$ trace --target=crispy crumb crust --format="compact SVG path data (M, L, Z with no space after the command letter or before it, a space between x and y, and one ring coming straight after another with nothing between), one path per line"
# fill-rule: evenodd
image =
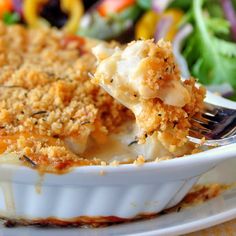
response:
M191 95L191 101L181 108L168 105L164 104L161 100L157 98L148 100L142 100L141 102L143 109L141 113L136 117L137 121L140 126L144 130L145 134L150 134L158 129L159 132L159 138L163 145L169 149L176 147L180 147L187 142L187 136L189 133L189 129L191 125L190 121L192 116L199 112L203 109L203 101L205 94L205 90L203 87L197 88L195 86L195 80L192 78L183 82L185 87L187 88Z
M125 121L133 118L131 112L117 102L98 86L91 83L87 72L93 73L95 69L95 59L90 50L97 42L75 36L68 35L53 29L29 30L21 26L16 25L7 27L1 23L0 28L0 137L0 153L16 152L24 163L24 155L34 162L35 166L49 169L64 169L69 166L99 164L99 160L86 160L81 156L73 154L65 145L63 141L66 137L81 136L85 133L90 133L97 139L116 131L117 127Z
M177 147L180 147L187 142L187 136L189 132L189 128L191 127L190 121L191 117L203 109L203 100L205 96L205 90L203 87L197 88L195 85L195 78L191 78L183 82L184 87L189 91L190 97L190 101L183 107L177 107L166 104L158 98L150 99L141 99L142 112L136 117L138 125L143 129L145 139L145 134L150 134L155 131L159 131L159 139L165 147L171 151ZM181 77L180 72L174 58L173 51L170 43L161 40L156 44L151 40L146 40L146 54L147 58L142 61L139 71L145 71L144 78L144 83L146 83L150 89L154 90L158 88L162 88L168 81L173 80L180 81Z
M167 81L172 80L179 80L180 78L180 72L178 67L176 64L173 54L171 43L161 40L157 42L157 44L154 43L153 40L146 40L145 43L144 56L146 57L142 62L140 66L140 72L143 73L144 71L144 81L150 89L154 89L154 90L165 85ZM134 42L129 43L132 45L133 43Z

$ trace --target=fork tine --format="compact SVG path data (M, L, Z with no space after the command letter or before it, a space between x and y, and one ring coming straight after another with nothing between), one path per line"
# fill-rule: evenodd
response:
M194 115L195 116L190 118L193 120L194 120L199 123L205 123L203 124L214 123L218 123L218 121L211 118L214 117L213 114L209 114L208 117L206 113L198 113ZM202 115L205 114L204 116Z
M199 129L203 130L207 132L210 132L213 126L214 126L219 123L217 122L213 122L209 120L205 121L207 120L200 119L193 117L191 119L191 125L194 126Z
M210 132L211 130L208 129L204 127L200 126L194 126L192 125L190 129L197 132L201 132L202 134L206 134Z
M222 138L226 138L236 134L236 127L234 127L234 128L224 135L223 134Z
M218 124L219 122L215 120L209 119L203 117L202 119L203 123L207 124L206 123Z
M214 125L219 123L219 122L211 120L206 119L201 117L202 118L198 118L192 117L191 120L198 123L202 125Z
M190 137L195 137L196 138L201 139L205 136L201 135L202 134L198 132L190 129L189 136Z
M217 114L216 110L210 110L206 109L204 113L209 116L215 116Z
M193 117L192 116L191 120L200 124L204 124L205 122L197 118Z
M193 123L192 121L193 126L195 124L199 124L196 126L200 128L200 129L204 128L205 132L207 130L209 134L214 128L215 130L217 126L220 125L220 122L218 122L210 120L201 119L197 119L193 117L192 119Z
M216 115L213 115L209 113L203 113L202 116L208 120L218 122L220 121L222 117L218 115L217 116L218 112Z

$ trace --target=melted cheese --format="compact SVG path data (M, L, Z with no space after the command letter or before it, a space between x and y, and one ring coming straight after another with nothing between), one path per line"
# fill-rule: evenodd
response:
M142 64L146 59L145 55L146 45L144 41L138 41L135 43L122 50L118 48L114 49L106 48L103 44L96 46L93 50L93 52L97 58L99 63L95 76L96 77L102 74L98 82L109 94L119 101L125 106L132 110L136 114L136 107L139 102L140 101L134 97L144 98L142 99L159 98L166 104L178 107L184 107L190 100L190 95L187 89L182 84L181 80L170 80L161 87L156 86L154 90L150 88L145 81L145 76L147 72L142 66Z

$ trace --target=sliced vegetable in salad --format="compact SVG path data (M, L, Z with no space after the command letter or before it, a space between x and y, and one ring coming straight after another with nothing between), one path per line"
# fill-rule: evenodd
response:
M81 17L83 13L83 6L81 1L79 0L62 0L58 3L60 4L61 11L68 14L68 18L63 26L64 30L70 33L75 33L78 27L79 22ZM23 3L23 7L24 17L27 24L33 28L46 27L50 24L46 19L40 16L40 8L45 4L49 2L45 0L24 0Z
M13 8L13 5L11 0L0 0L0 16L1 18L7 13L11 12Z
M121 0L117 1L111 0L105 0L101 2L102 3L98 5L97 10L101 16L105 16L104 17L110 14L116 13L120 12L126 8L135 4L135 0Z
M20 21L20 15L18 13L14 12L5 12L2 17L3 21L8 25L14 24Z
M118 12L115 12L115 9L109 12L106 11L106 16L104 9L101 16L101 9L96 9L92 10L83 16L80 26L77 33L83 36L92 37L105 40L116 39L123 34L127 32L132 28L135 21L141 13L141 9L135 4L130 4L127 8L120 10L117 9ZM132 38L127 39L129 36L126 35L126 40L122 40L122 38L119 39L122 41L128 41Z
M139 17L141 16L144 11L142 7L140 7L136 0L121 0L117 1L111 0L100 0L93 6L89 9L82 19L80 26L78 30L78 34L85 36L93 37L105 40L109 40L113 39L117 40L121 42L128 42L134 38L134 26Z

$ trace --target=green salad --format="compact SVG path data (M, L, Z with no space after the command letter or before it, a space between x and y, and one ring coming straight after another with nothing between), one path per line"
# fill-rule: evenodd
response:
M228 84L228 87L232 86L235 91L236 87L236 47L234 30L229 20L225 18L224 10L219 2L216 4L217 1L212 1L194 0L185 16L186 17L182 23L182 30L189 25L192 25L192 31L186 39L183 46L181 53L186 60L191 74L199 79L203 83L207 85L211 85L215 84L220 86ZM176 4L182 1L176 1Z
M130 41L134 39L147 39L152 38L156 41L163 38L172 42L174 54L184 79L192 75L197 78L200 82L206 85L209 90L218 92L236 101L236 0L101 0L97 1L83 0L0 0L0 16L6 24L11 24L20 23L34 28L47 27L51 26L61 28L68 33L88 37L96 38L109 41L116 40L122 43Z

